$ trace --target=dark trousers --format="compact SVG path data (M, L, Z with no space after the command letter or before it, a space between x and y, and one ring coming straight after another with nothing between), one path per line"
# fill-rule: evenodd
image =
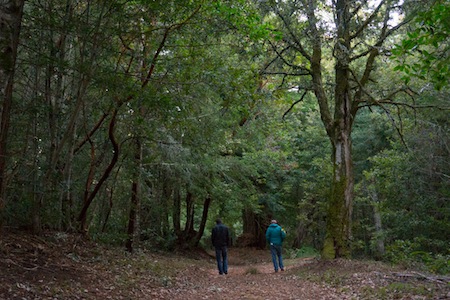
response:
M228 272L228 265L227 250L227 246L223 246L221 247L215 247L215 252L219 274L227 274Z

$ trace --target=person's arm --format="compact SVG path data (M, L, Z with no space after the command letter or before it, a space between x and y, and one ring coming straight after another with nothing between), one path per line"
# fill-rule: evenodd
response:
M281 228L281 238L283 242L284 238L285 240L286 234L285 230Z
M215 238L216 235L215 228L212 229L211 239L212 245L215 246L215 240L216 236Z

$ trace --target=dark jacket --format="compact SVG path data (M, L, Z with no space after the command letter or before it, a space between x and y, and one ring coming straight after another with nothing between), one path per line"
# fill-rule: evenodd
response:
M279 225L275 223L271 223L266 232L266 239L269 244L271 244L281 246L283 241L284 240L286 236L286 232Z
M229 246L229 231L228 227L221 223L218 223L212 230L211 240L214 247L220 247Z

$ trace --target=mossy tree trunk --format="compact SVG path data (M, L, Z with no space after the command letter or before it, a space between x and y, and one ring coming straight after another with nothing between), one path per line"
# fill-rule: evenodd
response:
M348 0L338 0L336 3L336 17L337 41L334 46L335 66L335 83L334 97L335 101L333 122L327 121L325 124L332 146L333 151L332 155L333 171L331 194L329 201L327 216L327 233L324 244L323 257L327 259L350 256L351 226L351 222L354 182L353 173L352 146L351 137L352 125L356 112L353 108L353 104L350 83L350 47L351 42L349 21L350 17Z

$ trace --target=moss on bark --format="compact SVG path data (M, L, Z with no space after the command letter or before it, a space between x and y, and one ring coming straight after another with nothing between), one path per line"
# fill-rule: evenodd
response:
M327 234L322 252L322 257L325 259L332 259L342 257L349 257L351 253L349 243L348 229L350 225L349 215L347 211L345 196L346 185L347 181L344 176L340 181L334 181L332 192L328 207L327 218Z

